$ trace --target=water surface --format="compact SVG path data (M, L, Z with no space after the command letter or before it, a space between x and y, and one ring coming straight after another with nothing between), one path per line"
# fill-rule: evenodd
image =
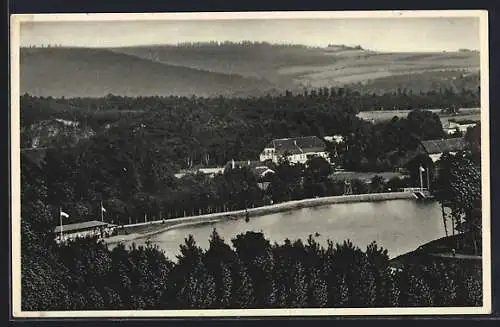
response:
M389 250L389 256L393 257L414 250L419 246L434 239L445 236L440 207L437 203L422 203L412 200L391 200L389 201L336 204L318 207L300 209L256 217L251 217L248 223L243 219L234 221L224 221L206 225L194 226L170 230L150 237L151 241L159 246L172 260L179 251L179 246L189 234L193 235L198 245L207 248L210 235L215 227L219 234L227 243L238 234L248 231L264 232L266 238L273 242L281 243L287 238L291 240L299 239L306 240L309 235L319 233L316 239L322 244L326 245L327 238L340 243L347 239L363 249L372 241ZM138 245L144 245L147 240L143 238L133 241ZM125 244L130 245L132 241Z

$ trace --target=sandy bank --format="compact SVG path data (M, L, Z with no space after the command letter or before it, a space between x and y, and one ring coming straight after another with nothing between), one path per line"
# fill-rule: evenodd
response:
M241 219L245 217L245 210L238 210L236 211L210 214L178 218L161 221L155 221L133 224L124 226L124 229L130 234L126 235L117 235L104 240L109 244L125 241L130 241L139 238L147 237L173 229L203 224L208 224L235 219ZM338 196L327 197L308 199L285 202L277 204L248 209L249 216L252 217L265 215L304 208L343 203L368 202L407 199L414 199L413 193L409 192L393 192L389 193L380 193Z

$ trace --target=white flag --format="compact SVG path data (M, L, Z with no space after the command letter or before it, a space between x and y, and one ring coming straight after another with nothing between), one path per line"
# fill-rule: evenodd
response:
M106 210L101 204L101 208L102 212L106 212Z
M425 170L421 165L420 168L419 168L421 172L424 172Z
M61 210L60 213L61 217L68 218L69 216L70 215L66 213Z

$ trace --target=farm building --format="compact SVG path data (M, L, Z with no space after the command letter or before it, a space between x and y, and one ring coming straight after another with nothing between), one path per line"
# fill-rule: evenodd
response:
M312 157L319 156L324 158L329 161L329 155L326 149L325 142L316 136L306 136L308 137L286 138L273 140L266 145L260 155L260 161L270 160L276 164L280 158L286 156L291 163L304 163Z
M447 153L454 154L460 151L467 149L467 144L464 138L459 138L441 139L422 141L418 147L414 151L408 152L400 162L399 166L408 171L412 171L415 175L421 165L426 171L430 171L434 174L437 174L437 167L436 163L441 157L443 153Z
M451 154L454 154L459 151L467 149L465 138L461 137L459 138L443 139L434 140L422 141L417 151L421 153L424 153L429 156L432 161L434 162L438 161L441 157L443 153L447 152Z
M453 134L457 131L458 131L462 133L466 133L468 129L473 127L477 125L476 123L469 123L463 124L450 121L446 122L448 123L443 124L443 130L449 135Z

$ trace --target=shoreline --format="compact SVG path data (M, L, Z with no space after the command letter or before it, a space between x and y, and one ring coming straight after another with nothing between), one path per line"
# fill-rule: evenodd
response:
M110 245L122 242L132 241L138 239L146 238L169 230L192 226L207 224L211 224L225 221L245 218L246 210L242 209L229 212L216 213L154 221L132 224L123 226L123 230L132 232L126 235L116 235L103 240L106 244ZM318 207L328 205L345 203L373 202L410 199L416 200L412 192L390 192L388 193L376 193L325 197L290 201L282 203L247 209L249 216L254 217L283 212L311 207ZM147 227L141 233L141 227Z

